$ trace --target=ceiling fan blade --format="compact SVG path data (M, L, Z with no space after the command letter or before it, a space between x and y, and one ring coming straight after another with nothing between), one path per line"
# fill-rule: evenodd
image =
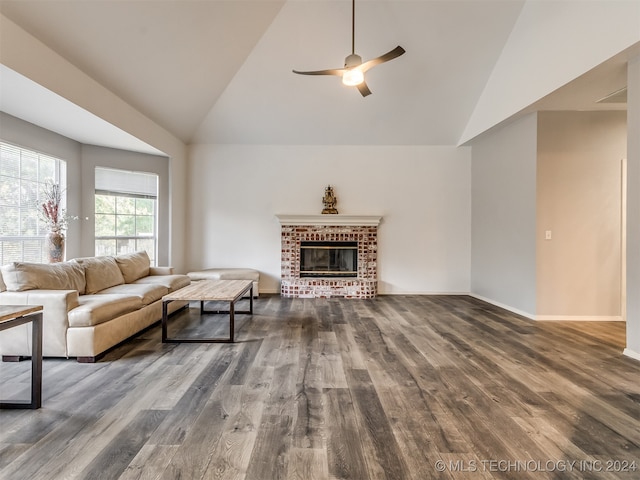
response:
M404 54L405 50L400 45L395 48L387 53L383 55L363 63L359 68L364 72L377 65L388 61L398 57Z
M346 69L326 69L328 70L308 71L299 71L293 70L293 73L304 75L329 75L342 76L345 70Z
M358 89L363 97L365 97L371 94L372 93L367 85L365 81L364 81L358 85L357 86Z

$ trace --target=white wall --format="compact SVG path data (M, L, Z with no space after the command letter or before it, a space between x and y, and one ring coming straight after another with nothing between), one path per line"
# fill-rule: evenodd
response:
M640 243L640 57L636 57L628 63L628 110L627 114L628 130L628 170L627 213L627 290L626 294L627 334L627 346L625 353L640 360L640 248L637 247Z
M550 0L546 1L528 0L524 6L520 15L459 142L464 143L501 122L617 54L640 41L640 3L636 0L605 0L583 1Z
M82 163L81 150L81 144L55 133L1 112L0 113L0 139L9 143L62 159L66 162L66 189L68 212L70 216L81 216L81 167ZM69 223L65 245L65 253L67 258L80 257L82 231L80 222L72 219Z
M625 111L594 112L539 112L538 117L537 222L537 319L578 319L621 320L622 249L622 161L627 155L627 128ZM551 231L551 240L545 240L545 231Z
M0 111L0 140L60 158L66 162L67 213L79 219L70 221L67 234L65 255L67 259L94 255L94 242L95 232L94 213L95 167L99 166L159 174L159 212L168 212L170 207L169 159L164 157L82 144L4 113ZM169 265L170 216L162 213L158 220L158 250L157 261L158 265Z
M465 147L276 146L197 145L190 151L188 224L189 232L189 270L218 266L252 267L261 271L261 292L279 292L280 268L280 227L275 214L317 214L321 213L324 186L333 184L338 200L337 208L341 214L383 215L383 221L379 230L379 289L382 294L469 292L470 234L470 149Z
M169 265L169 241L170 237L169 226L169 177L169 158L89 145L82 145L82 208L81 217L83 225L83 239L82 250L83 256L93 256L95 252L95 168L99 166L129 171L137 171L156 174L159 178L158 193L158 249L156 257L156 264L160 266Z
M531 317L536 313L536 245L535 241L536 221L536 160L537 114L531 114L473 141L472 168L472 228L471 291L473 295Z
M178 139L166 130L152 121L83 72L57 53L4 16L0 14L0 42L2 46L0 53L0 62L15 71L148 144L167 154L169 158L170 182L170 204L167 212L171 235L167 246L169 262L180 271L184 270L185 258L185 246L184 242L186 234L185 211L187 196L186 187L186 146Z

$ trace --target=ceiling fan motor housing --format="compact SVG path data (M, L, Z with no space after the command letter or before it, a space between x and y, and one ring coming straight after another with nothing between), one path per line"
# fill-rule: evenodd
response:
M356 67L362 64L362 59L359 55L355 54L351 54L345 58L345 68L351 68Z

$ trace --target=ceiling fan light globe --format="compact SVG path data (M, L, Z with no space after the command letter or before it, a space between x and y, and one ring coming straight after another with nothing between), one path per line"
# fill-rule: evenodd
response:
M362 71L356 68L347 70L343 73L342 80L343 84L347 86L356 86L361 84L364 80L364 75Z

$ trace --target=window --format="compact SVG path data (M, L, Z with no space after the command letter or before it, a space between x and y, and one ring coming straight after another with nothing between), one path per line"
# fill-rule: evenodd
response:
M95 173L95 255L115 255L145 250L149 256L152 265L156 265L157 231L157 202L158 176L154 174L127 171L97 167Z
M60 184L64 192L64 184L66 164L63 160L5 143L0 142L0 265L16 261L45 262L47 258L44 239L47 232L45 224L39 220L38 210L43 186L48 181Z

